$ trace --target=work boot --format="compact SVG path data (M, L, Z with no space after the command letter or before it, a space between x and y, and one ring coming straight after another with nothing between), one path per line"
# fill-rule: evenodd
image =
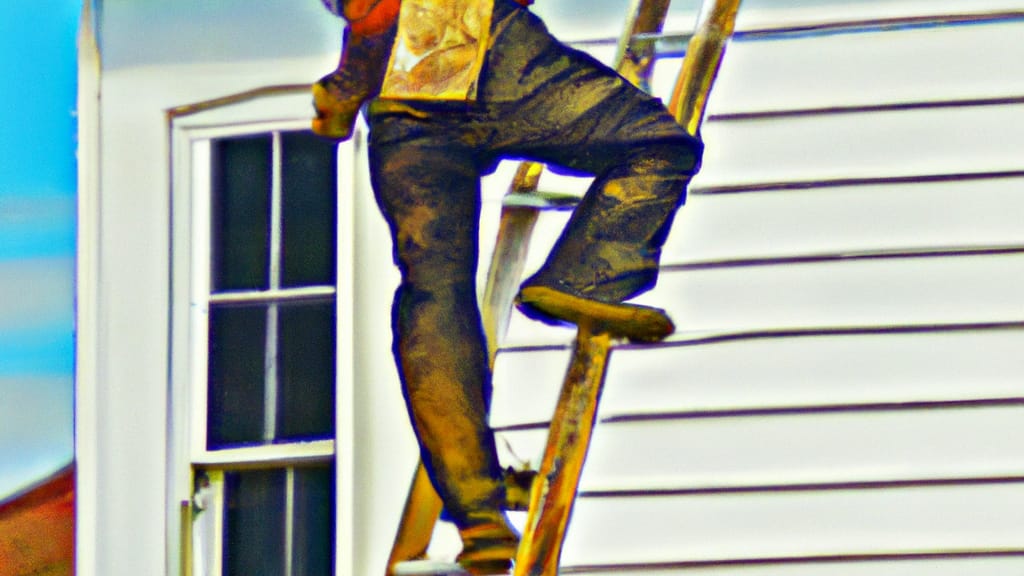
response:
M520 538L518 533L511 527L503 513L496 513L493 518L466 528L460 528L459 533L463 543L463 550L455 559L466 571L475 576L502 575L510 573L517 552Z
M603 333L637 342L655 342L663 340L674 332L675 326L663 310L649 306L601 301L546 286L528 286L522 288L516 298L516 307L528 317L549 323L565 323L589 326L594 332Z

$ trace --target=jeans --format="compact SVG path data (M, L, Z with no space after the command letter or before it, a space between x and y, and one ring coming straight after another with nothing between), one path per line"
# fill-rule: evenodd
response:
M480 76L476 102L407 101L370 107L370 172L376 199L390 227L402 279L393 309L394 351L409 411L427 469L453 520L461 529L501 508L503 495L493 436L487 422L491 378L476 291L481 176L492 171L501 158L537 160L596 177L542 268L524 284L549 286L594 299L616 303L651 288L656 280L659 256L675 213L684 201L686 182L698 166L702 145L674 121L660 101L637 89L596 60L555 40L537 17L511 0L496 0L491 32L493 41Z

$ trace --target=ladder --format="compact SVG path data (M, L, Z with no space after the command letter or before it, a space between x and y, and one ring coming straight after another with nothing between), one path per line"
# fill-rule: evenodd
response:
M572 511L597 412L613 337L581 325L577 331L572 359L550 426L544 456L531 490L527 520L515 564L514 576L557 575L562 545ZM527 200L502 205L497 241L490 264L482 306L482 314L492 368L500 340L508 327L513 300L522 276L531 234L541 212L560 205L564 199L546 197L536 189L544 165L524 161L519 167L507 193ZM675 118L691 135L698 135L709 93L734 25L741 0L704 0L668 108ZM616 57L617 71L636 86L647 86L656 58L655 43L660 34L671 0L632 0ZM415 474L387 565L389 576L403 562L424 558L443 505L420 462Z

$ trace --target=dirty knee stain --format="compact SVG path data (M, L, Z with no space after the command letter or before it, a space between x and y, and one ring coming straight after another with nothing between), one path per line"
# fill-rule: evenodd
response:
M427 230L438 217L437 212L432 208L420 205L412 207L409 211L400 221L398 225L398 243L404 247L422 247L429 244Z

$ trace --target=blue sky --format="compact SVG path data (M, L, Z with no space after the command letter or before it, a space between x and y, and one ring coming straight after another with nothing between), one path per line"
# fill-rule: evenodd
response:
M3 2L0 6L0 77L5 78L0 94L0 222L0 500L37 481L70 461L73 454L73 296L75 239L76 167L75 157L76 37L81 0L39 0L32 2Z

